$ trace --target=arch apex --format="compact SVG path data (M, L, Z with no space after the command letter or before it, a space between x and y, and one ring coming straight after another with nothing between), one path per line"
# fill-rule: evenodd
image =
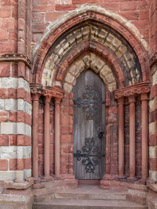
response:
M53 31L55 31L55 30L66 22L78 16L80 16L84 14L84 13L88 13L92 12L96 14L100 14L106 17L110 18L118 23L124 27L136 37L136 38L147 52L149 50L149 46L147 42L145 40L143 35L142 35L137 27L124 17L116 13L106 9L100 6L87 4L85 4L73 11L71 11L64 15L64 16L53 22L48 26L47 27L45 32L40 40L36 46L33 52L33 59L40 48L44 40L48 39L48 38ZM90 19L90 14L89 17L85 17L89 19ZM107 25L107 20L106 23ZM112 27L114 28L113 25Z

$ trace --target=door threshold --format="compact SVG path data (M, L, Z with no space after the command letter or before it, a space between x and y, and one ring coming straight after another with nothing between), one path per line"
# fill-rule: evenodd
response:
M100 185L100 180L78 180L78 184L81 185Z

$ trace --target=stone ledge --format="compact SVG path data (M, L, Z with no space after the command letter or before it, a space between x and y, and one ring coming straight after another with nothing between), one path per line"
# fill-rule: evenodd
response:
M32 64L31 61L26 55L18 53L14 53L16 54L6 54L0 55L0 62L22 62L26 64L29 68L30 69L32 68Z
M10 189L23 190L27 189L33 185L34 183L34 182L33 178L29 178L29 179L23 182L19 182L18 184L18 182L8 181L7 183L7 180L4 184L4 188L6 189Z
M138 184L134 183L135 184L128 184L128 189L133 190L142 191L143 192L147 192L148 191L147 186L142 184Z
M28 195L23 195L17 194L19 195L7 194L0 194L0 208L3 209L10 209L8 208L15 209L19 208L22 209L32 209L33 201L34 199L31 193Z

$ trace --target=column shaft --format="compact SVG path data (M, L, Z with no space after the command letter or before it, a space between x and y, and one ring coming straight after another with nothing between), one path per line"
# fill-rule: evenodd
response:
M130 134L130 178L134 178L135 176L135 98L134 96L130 96L129 99L129 104L130 102L129 109L129 120L130 124L129 128Z
M118 102L118 122L119 128L118 127L119 138L118 136L119 140L119 176L124 176L124 109L123 102L124 104L124 99L123 97L119 99Z
M38 178L38 117L39 101L39 94L35 94L34 96L33 94L33 176L34 178Z
M60 101L62 101L58 98L55 98L55 175L58 176L60 175Z
M142 105L142 109L141 107L142 111L142 179L147 179L148 175L148 107L147 94L143 94L141 95Z
M45 176L49 176L50 174L50 108L49 106L51 98L52 97L46 96L45 100L44 117L44 172Z

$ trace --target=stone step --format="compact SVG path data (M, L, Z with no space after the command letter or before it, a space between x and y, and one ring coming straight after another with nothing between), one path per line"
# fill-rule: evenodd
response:
M52 187L47 188L43 188L41 194L41 191L37 192L39 191L34 192L34 196L35 202L39 202L48 200L53 199L71 199L94 200L126 200L126 198L127 190L124 188L115 187L117 188L111 188L114 190L108 190L110 189L103 190L98 187L98 186L89 185L86 185L82 186L78 186L78 187L74 189L66 188L50 188Z
M127 201L117 201L97 200L88 200L64 199L54 199L49 201L34 203L33 205L33 209L149 209L145 206L141 205L131 202Z
M64 193L66 192L62 192L58 193L55 193L54 196L56 199L73 199L90 200L126 200L126 195L124 194L120 194L107 192L101 193L75 193L70 192Z

